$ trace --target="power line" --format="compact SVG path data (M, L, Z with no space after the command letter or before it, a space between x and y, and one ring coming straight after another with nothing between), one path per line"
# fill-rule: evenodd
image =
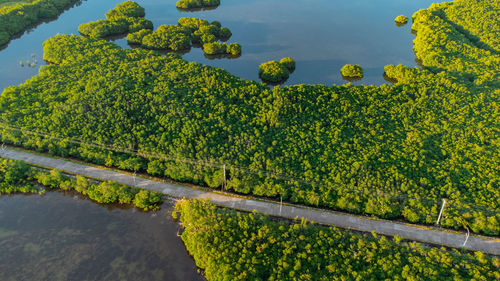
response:
M94 143L71 137L61 137L26 129L0 122L0 126L8 130L17 131L25 134L29 134L49 139L53 139L73 144L105 150L128 154L148 159L156 159L166 161L173 161L182 163L219 169L225 166L227 169L243 173L247 173L261 177L268 177L287 182L303 184L318 188L329 189L331 186L318 182L281 174L277 172L255 168L249 168L237 165L227 164L211 159L205 160L190 158L176 154L166 154L158 152L147 151L143 149L133 149L115 146L116 145ZM431 198L416 196L412 196L405 194L396 195L377 189L371 191L361 188L346 187L344 185L341 190L333 189L338 192L362 192L364 196L376 195L377 199L381 196L403 202L412 199L434 205L439 205L440 198ZM490 212L498 213L498 210L492 210L488 207L474 204L459 202L462 204L473 205L475 209L479 209ZM455 203L456 199L449 203ZM457 209L465 210L463 208L456 208Z

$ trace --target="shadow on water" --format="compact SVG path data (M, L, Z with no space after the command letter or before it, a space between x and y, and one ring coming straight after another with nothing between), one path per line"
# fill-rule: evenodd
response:
M416 64L417 65L421 68L425 68L424 64L423 66L423 61L421 59L417 58L415 58L414 61Z
M350 82L354 82L359 81L364 77L349 77L342 75L342 79L347 81Z
M190 48L183 50L169 50L155 49L151 49L145 48L137 44L135 44L127 43L130 48L135 49L142 49L155 51L161 54L177 54L182 55L186 54L190 52L192 48Z
M204 54L204 57L210 60L221 59L236 59L241 57L241 54L237 55L227 54L213 54L215 55Z
M207 7L197 8L180 8L176 7L177 11L182 12L194 12L209 11L217 9L220 6L218 5L216 6Z
M387 77L387 75L384 71L383 75L383 79L387 82L394 84L398 82L397 79L389 77L388 75Z

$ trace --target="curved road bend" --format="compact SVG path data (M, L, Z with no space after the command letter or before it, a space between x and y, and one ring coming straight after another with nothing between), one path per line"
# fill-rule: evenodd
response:
M256 211L274 216L288 218L304 217L308 220L327 225L336 226L347 229L367 232L374 231L381 234L391 236L398 235L406 239L457 248L462 247L466 239L466 235L460 232L440 230L436 228L426 227L378 219L374 219L348 214L319 209L297 206L283 205L280 211L279 203L239 198L192 188L184 186L150 180L121 173L99 168L21 151L5 148L0 150L0 157L19 160L39 166L57 169L74 174L79 174L89 177L103 180L116 181L123 184L162 192L167 195L179 198L190 198L207 199L220 206L247 211ZM500 255L500 239L497 239L471 235L464 248L471 250L476 250L495 255Z

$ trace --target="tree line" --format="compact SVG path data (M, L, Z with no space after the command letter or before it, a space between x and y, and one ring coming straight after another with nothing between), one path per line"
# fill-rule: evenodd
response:
M4 194L19 193L43 193L49 190L61 189L62 190L74 190L86 196L92 200L99 203L110 203L131 204L144 210L157 210L163 199L161 193L124 185L114 182L109 182L95 183L80 175L76 175L75 179L69 177L62 174L61 171L53 169L49 172L35 169L21 161L0 158L0 195ZM41 185L42 189L38 188L37 183Z
M35 0L31 1L12 1L12 3L0 6L0 46L1 46L7 43L16 35L25 31L28 27L48 19L54 19L70 5L76 3L80 3L80 0Z

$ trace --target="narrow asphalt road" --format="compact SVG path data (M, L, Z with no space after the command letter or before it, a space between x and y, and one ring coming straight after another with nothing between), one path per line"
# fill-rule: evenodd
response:
M445 231L435 228L419 226L378 219L373 219L354 215L298 206L284 205L280 208L280 203L240 198L192 188L185 186L155 181L108 170L30 153L5 148L0 150L0 157L19 160L39 166L57 169L67 172L103 180L115 181L123 184L162 192L167 195L178 198L194 198L210 200L217 205L246 211L256 211L274 216L289 218L303 217L310 221L353 230L369 232L374 231L380 234L392 236L396 235L411 240L457 248L462 247L466 239L466 234L452 231ZM469 238L464 248L472 250L476 250L495 255L500 255L500 239L492 239L473 235Z

